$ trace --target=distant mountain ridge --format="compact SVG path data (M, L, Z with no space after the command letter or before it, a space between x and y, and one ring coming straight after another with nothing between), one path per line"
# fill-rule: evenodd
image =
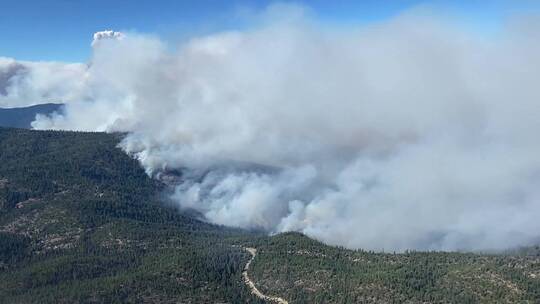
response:
M63 110L64 104L60 103L48 103L44 104L40 104L26 107L10 108L0 108L0 127L7 127L18 128L31 129L31 122L34 121L37 114L42 114L46 115L51 114L54 112L60 112Z

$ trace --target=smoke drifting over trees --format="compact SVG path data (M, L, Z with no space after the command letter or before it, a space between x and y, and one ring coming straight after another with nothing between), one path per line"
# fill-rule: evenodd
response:
M363 27L329 28L302 14L297 6L287 17L272 21L276 10L291 11L291 7L273 7L258 27L194 38L172 52L159 38L132 33L121 34L122 39L102 39L95 45L89 65L60 65L51 63L15 63L4 58L0 63L0 105L11 105L50 96L69 101L63 115L40 117L32 124L37 129L63 129L130 132L121 145L125 151L137 157L150 175L164 168L185 167L187 179L172 196L181 207L197 209L214 223L277 232L295 230L334 245L378 250L433 249L453 250L499 249L538 242L540 234L540 142L536 133L540 128L540 88L537 83L540 78L540 24L533 18L508 26L494 37L478 36L459 25L409 13L384 22ZM56 77L42 82L43 68ZM19 73L13 64L24 66Z

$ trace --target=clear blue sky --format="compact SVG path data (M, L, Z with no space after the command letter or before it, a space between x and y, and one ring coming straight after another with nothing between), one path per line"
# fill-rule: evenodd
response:
M22 60L84 61L89 57L91 36L94 32L106 29L135 31L156 34L167 40L174 41L192 35L239 27L243 25L239 13L243 10L260 10L274 1L259 0L131 0L0 0L0 56L11 57ZM428 5L439 9L443 12L450 10L480 26L493 26L511 12L524 12L538 8L534 1L519 0L483 1L468 0L446 1L388 0L314 0L292 2L307 5L318 19L324 22L341 23L363 23L381 20L418 5Z

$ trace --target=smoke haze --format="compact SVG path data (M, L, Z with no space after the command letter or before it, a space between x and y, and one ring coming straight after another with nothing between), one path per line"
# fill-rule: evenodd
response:
M20 62L10 58L0 57L0 107L18 107L27 106L40 103L57 102L64 100L76 100L83 89L85 79L86 65L77 63L71 64L56 62Z
M264 229L271 233L295 230L328 243L354 248L394 250L417 249L457 250L501 249L538 242L540 235L540 143L538 139L540 106L540 25L534 17L510 25L493 38L475 34L459 25L412 13L370 26L329 28L306 16L300 7L279 6L271 8L257 27L194 38L173 51L158 38L134 33L119 34L123 39L98 39L89 65L60 65L53 63L20 63L7 59L0 60L0 104L15 104L46 96L69 100L64 114L36 118L33 128L130 132L120 145L126 152L136 157L152 176L167 168L184 168L183 183L177 186L173 198L180 207L198 210L211 222L238 227ZM46 82L41 76L44 69L57 75ZM270 18L281 11L288 18Z

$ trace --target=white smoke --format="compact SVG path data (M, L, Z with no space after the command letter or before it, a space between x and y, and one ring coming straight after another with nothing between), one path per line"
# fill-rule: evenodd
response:
M540 86L540 56L539 23L532 20L508 27L496 37L486 38L469 32L460 26L407 14L382 23L359 28L327 28L295 13L294 18L243 31L227 32L194 39L173 53L157 38L133 34L95 46L93 56L84 78L85 101L69 103L63 116L41 117L32 125L41 128L131 132L120 146L138 158L151 175L165 168L184 168L184 183L178 186L173 197L181 207L197 209L212 222L240 227L265 229L270 232L297 230L328 243L355 248L395 250L414 249L498 249L537 242L540 235L540 142L537 137L540 126Z
M11 58L0 57L0 107L18 107L50 102L67 102L81 98L80 94L84 91L85 73L87 68L85 64L73 63L73 64L57 62L39 62L17 61Z
M94 33L93 38L93 40L91 44L93 47L104 40L119 40L123 39L124 35L122 32L118 32L110 30L104 30L106 31L101 31Z

